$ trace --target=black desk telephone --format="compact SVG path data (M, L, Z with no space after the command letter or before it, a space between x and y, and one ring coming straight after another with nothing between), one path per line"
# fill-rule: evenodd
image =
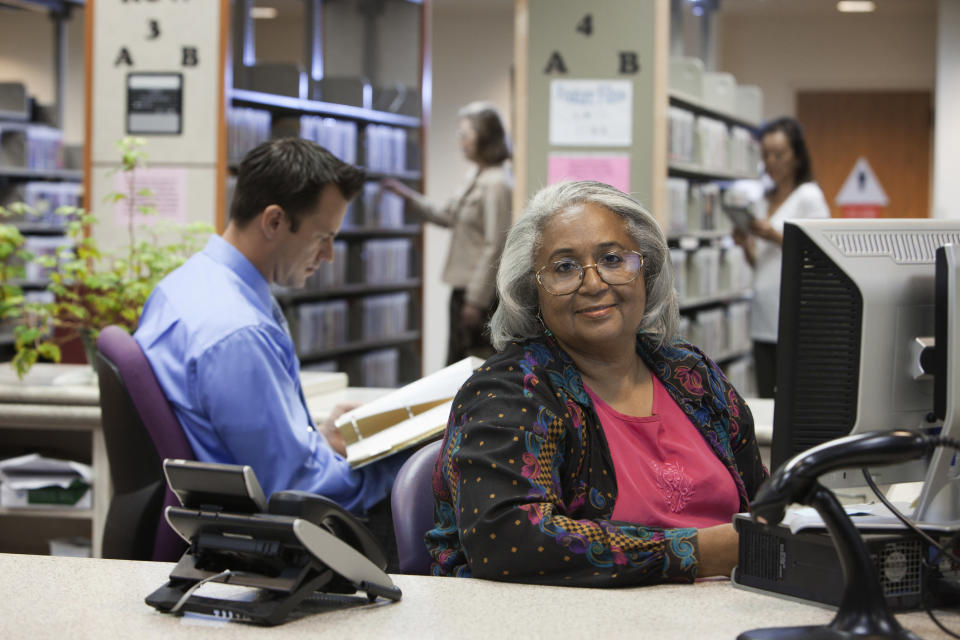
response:
M401 592L385 572L387 561L382 545L348 512L326 497L302 491L282 491L272 494L268 503L251 467L165 459L164 470L170 487L183 506L166 508L166 519L174 530L191 544L171 573L169 581L146 598L146 602L160 611L174 613L190 611L272 626L283 622L298 604L315 593L351 594L363 590L371 603L379 596L393 601L401 599ZM192 595L205 582L218 582L257 589L255 600L238 600Z

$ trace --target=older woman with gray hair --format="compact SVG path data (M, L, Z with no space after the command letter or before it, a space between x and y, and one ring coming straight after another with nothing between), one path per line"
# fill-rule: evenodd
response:
M628 586L729 574L738 559L737 536L731 524L732 515L745 509L766 474L759 455L750 411L716 365L697 348L677 338L677 307L665 238L657 222L634 198L599 182L566 182L540 190L508 235L497 277L500 304L490 324L493 344L499 350L459 389L434 474L435 526L426 536L435 574L576 586Z

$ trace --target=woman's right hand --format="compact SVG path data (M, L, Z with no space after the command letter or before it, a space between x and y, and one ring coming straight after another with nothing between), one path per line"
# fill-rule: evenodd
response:
M417 196L416 192L400 181L393 178L386 178L380 182L381 189L395 194L407 199Z

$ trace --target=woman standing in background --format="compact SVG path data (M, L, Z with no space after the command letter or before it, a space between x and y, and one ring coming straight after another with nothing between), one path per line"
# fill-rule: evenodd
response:
M780 278L784 221L803 218L830 218L830 212L822 191L814 181L809 153L799 124L794 118L782 117L765 124L760 134L763 165L773 185L757 204L756 218L750 223L749 233L736 228L733 239L744 248L747 259L754 268L754 295L751 312L751 331L758 397L774 398L776 386L776 352L780 291Z
M495 288L496 271L506 236L511 224L512 177L503 164L510 158L509 143L500 117L495 107L487 102L474 102L461 109L457 136L463 156L474 165L463 188L444 207L436 208L420 194L398 181L390 179L383 181L382 187L404 198L421 219L453 229L443 280L453 287L449 310L448 365L470 355L485 358L494 353L484 329L496 305Z

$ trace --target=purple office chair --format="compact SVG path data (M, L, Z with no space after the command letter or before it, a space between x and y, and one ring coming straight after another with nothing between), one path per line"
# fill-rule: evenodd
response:
M166 505L181 505L167 486L162 467L164 458L195 459L194 453L142 350L130 334L118 326L108 326L98 336L95 367L98 373L102 422L114 493L111 500L103 535L103 557L110 558L169 561L178 561L187 545L171 528L162 515Z
M432 480L433 470L441 448L442 441L435 441L426 445L414 453L403 465L395 478L391 494L391 504L398 555L398 565L399 573L429 575L432 560L426 549L424 534L434 526L434 502Z

